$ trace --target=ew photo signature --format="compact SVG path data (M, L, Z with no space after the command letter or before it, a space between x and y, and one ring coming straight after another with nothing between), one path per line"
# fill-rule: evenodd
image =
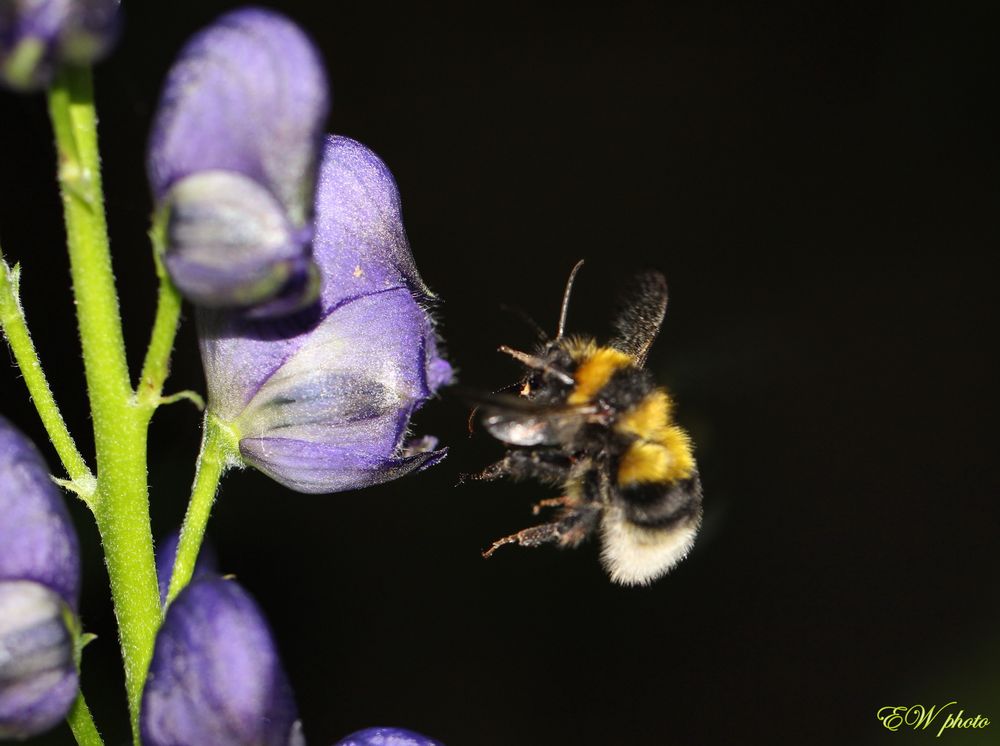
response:
M935 737L940 737L944 731L951 729L984 729L990 725L990 719L982 714L978 714L966 716L964 709L958 707L957 701L952 701L942 705L926 707L920 704L882 707L876 712L876 717L886 729L894 732L903 729L928 730L929 726L938 725Z

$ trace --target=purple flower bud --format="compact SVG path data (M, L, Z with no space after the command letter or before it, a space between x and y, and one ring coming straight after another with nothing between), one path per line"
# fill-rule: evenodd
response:
M78 680L73 657L74 643L64 615L65 606L58 595L41 584L29 581L1 581L0 586L0 738L24 738L46 731L64 718L76 695Z
M42 457L28 440L0 416L0 738L23 738L45 731L64 718L76 695L77 675L74 659L74 640L67 623L77 609L80 581L78 542L59 491L51 481Z
M0 4L0 81L16 90L34 90L44 87L51 82L56 68L60 63L83 65L97 61L109 51L117 37L119 26L119 0L3 0Z
M302 746L303 742L293 695L265 619L253 599L234 581L216 578L195 580L180 593L169 608L158 635L143 697L139 722L144 746L174 746L178 744L211 744L215 746Z
M334 492L370 486L437 463L445 454L431 437L407 441L410 415L451 378L451 366L439 356L432 321L424 306L432 296L418 275L402 224L399 195L391 174L380 159L359 143L344 137L329 137L325 148L316 200L315 258L324 279L319 305L279 321L253 321L232 312L199 312L199 335L208 386L209 411L235 431L243 459L294 491L314 493Z
M262 9L243 9L229 13L195 36L184 48L168 76L154 123L148 153L148 175L158 208L166 214L166 266L179 290L196 305L214 308L251 308L259 316L281 315L312 303L318 291L318 275L310 258L313 202L317 164L328 105L327 83L319 55L303 32L283 15Z
M8 580L29 580L42 584L54 592L74 611L77 607L80 584L79 550L76 535L59 491L50 478L45 462L33 444L0 416L0 582Z
M65 606L59 596L47 587L31 581L0 581L0 738L25 738L48 730L64 718L76 695L78 679L73 657L74 644L64 616Z
M165 605L171 577L180 539L180 532L176 530L157 543L155 559L157 576L161 605ZM217 556L210 543L206 541L201 546L194 568L192 579L219 575Z
M376 727L355 732L338 742L333 746L443 746L440 742L414 732L400 728Z

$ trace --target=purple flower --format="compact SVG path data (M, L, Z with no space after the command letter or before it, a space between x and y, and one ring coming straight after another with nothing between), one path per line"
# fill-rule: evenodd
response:
M179 744L211 744L215 746L300 746L304 744L292 691L277 653L275 643L262 613L251 597L234 581L216 578L195 580L180 593L169 608L158 635L143 697L140 720L142 741L145 746L175 746Z
M355 732L338 742L333 746L443 746L440 742L414 732L400 728L376 727Z
M324 124L328 109L328 88L320 57L304 33L283 15L262 9L244 9L228 13L193 38L185 47L168 75L154 123L148 153L148 176L166 231L165 265L178 288L191 302L203 307L252 309L257 316L278 316L312 303L318 293L318 275L311 259L313 195Z
M199 337L208 386L209 412L234 431L243 459L294 491L316 493L342 491L376 484L437 463L445 454L431 437L407 441L410 415L451 378L451 366L439 355L432 321L425 307L432 296L418 275L402 224L399 195L393 177L382 161L363 145L344 137L327 138L317 191L314 250L324 281L319 303L297 315L277 321L254 321L232 312L199 312Z
M161 605L165 605L171 577L180 539L180 531L174 531L157 543L155 559ZM216 554L210 543L206 541L201 546L195 565L192 578L196 579L201 577L218 576L218 563Z
M45 731L64 718L75 697L77 686L73 635L66 621L76 615L80 584L79 553L77 539L59 491L51 481L45 463L32 444L0 416L0 738L23 738Z
M50 83L59 64L85 65L96 61L109 51L117 36L119 24L119 0L3 0L0 4L0 82L16 90L33 90L45 87Z

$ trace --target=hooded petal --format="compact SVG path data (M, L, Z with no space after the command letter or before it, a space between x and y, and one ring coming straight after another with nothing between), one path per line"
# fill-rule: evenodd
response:
M325 277L336 278L323 284L323 307L332 308L350 299L401 286L408 288L421 312L424 322L423 334L426 382L431 392L450 382L453 376L452 367L438 354L437 338L429 315L424 307L435 298L418 273L403 225L400 196L393 176L382 160L364 145L347 137L331 135L327 137L317 193L315 252Z
M403 226L400 197L394 178L382 160L365 146L347 137L327 136L316 197L316 223L315 252L325 276L332 279L324 286L323 301L324 307L332 307L347 299L404 285L421 300L433 297L418 273Z
M215 746L299 746L303 743L294 698L267 624L255 601L234 581L214 578L195 580L180 593L169 608L157 638L142 702L140 725L144 746L174 746L178 744L211 744Z
M439 356L431 319L422 304L430 297L415 268L402 224L398 192L386 167L370 150L347 138L332 137L327 140L316 203L315 259L324 278L319 305L297 315L277 321L254 321L229 312L200 312L200 338L209 392L209 409L240 433L243 458L288 487L304 492L330 492L373 485L437 462L444 454L424 447L407 450L405 438L411 414L452 376L449 364Z
M148 170L153 193L161 209L167 210L167 265L178 288L197 305L216 307L250 307L295 289L302 297L258 313L277 316L313 301L317 284L308 282L313 196L324 121L328 110L327 84L320 57L304 33L283 15L260 9L241 9L224 16L189 42L167 78L150 140Z
M297 225L303 225L310 214L317 158L322 137L322 126L328 110L327 82L318 54L302 30L277 12L260 9L241 9L223 16L188 42L167 78L151 136L148 168L154 195L160 199L177 180L205 170L222 170L241 174L269 189Z

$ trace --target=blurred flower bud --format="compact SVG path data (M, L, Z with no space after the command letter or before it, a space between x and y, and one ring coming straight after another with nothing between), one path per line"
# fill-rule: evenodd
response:
M171 577L180 539L180 530L171 533L157 543L155 557L156 569L161 605L165 605ZM200 548L193 572L192 579L219 575L217 556L210 543L206 540Z
M241 9L225 15L188 42L168 75L153 125L148 154L148 176L166 232L165 265L181 293L199 307L245 309L257 316L274 316L292 312L316 300L319 279L311 255L313 197L324 122L328 109L327 83L319 55L303 32L283 15L263 9Z
M43 88L51 82L59 64L85 65L96 61L109 51L117 36L119 24L119 0L1 0L0 5L0 83L17 90L33 90Z
M77 609L80 581L78 542L59 491L51 481L41 455L27 439L0 416L0 738L24 738L45 731L64 718L77 692L77 673L74 660L74 639L68 624Z
M303 742L294 698L268 626L257 604L236 582L219 578L203 578L190 583L171 604L158 634L142 701L140 723L143 746L174 746L178 744L210 744L214 746L302 746Z
M356 732L339 741L333 746L443 746L440 742L406 729L375 727Z
M406 441L410 416L452 376L450 365L439 355L431 318L423 306L433 297L418 275L402 224L399 195L393 177L381 160L363 145L344 137L327 138L316 197L314 256L324 279L319 303L297 314L277 321L254 321L232 312L199 312L199 337L208 386L209 411L234 431L244 460L290 488L301 492L326 493L371 486L438 463L445 454L430 437Z

